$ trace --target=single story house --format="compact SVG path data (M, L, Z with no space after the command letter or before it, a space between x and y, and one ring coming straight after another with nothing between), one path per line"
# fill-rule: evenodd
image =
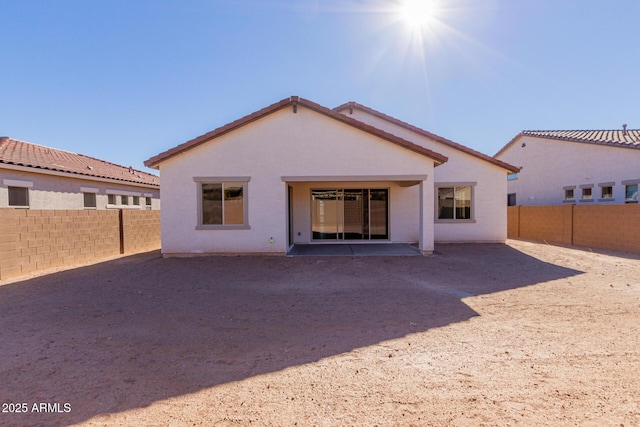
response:
M145 209L156 210L160 209L160 198L159 177L155 175L83 155L0 136L0 208L33 209L51 210L56 209L72 210L93 209Z
M161 216L162 251L165 256L200 254L257 253L285 254L296 244L403 242L417 244L423 253L433 252L435 242L503 242L506 238L506 176L518 168L355 103L347 103L333 110L294 95L146 160L145 165L160 170L163 201Z
M584 205L638 203L638 186L640 182L640 130L628 130L625 125L622 130L578 130L524 131L518 134L495 155L496 159L518 166L519 172L508 177L508 205L552 205L573 204Z

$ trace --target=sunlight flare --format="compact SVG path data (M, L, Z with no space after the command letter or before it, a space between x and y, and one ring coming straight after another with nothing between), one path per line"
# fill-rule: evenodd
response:
M419 30L420 31L427 29L432 26L438 15L438 7L436 0L404 0L399 7L399 13L403 22L413 31Z

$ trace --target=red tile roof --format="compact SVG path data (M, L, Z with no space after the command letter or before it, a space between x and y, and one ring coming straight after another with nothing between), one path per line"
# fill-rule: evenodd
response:
M625 148L640 149L640 130L636 129L627 130L526 130L521 132L517 135L502 148L498 152L496 156L501 154L518 139L525 136L557 140L595 144Z
M435 161L436 166L446 162L449 159L445 156L364 123L308 100L295 96L282 100L253 113L182 144L148 159L144 164L149 167L157 168L161 162L206 142L223 135L291 105L294 109L301 106L319 113L368 133L430 158Z
M358 109L365 112L409 130L450 147L505 169L511 172L518 172L519 168L477 151L463 145L427 131L383 113L371 108L355 102L348 102L335 108L334 111L339 111L347 109Z
M7 137L0 137L0 169L4 163L36 169L40 169L67 173L71 175L111 179L128 183L150 185L159 187L159 176L136 170L132 168L118 165L84 155L21 141Z

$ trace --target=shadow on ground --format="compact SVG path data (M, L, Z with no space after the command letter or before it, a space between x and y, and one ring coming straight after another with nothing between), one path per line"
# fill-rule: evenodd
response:
M503 291L575 275L580 272L540 261L504 245L444 245L431 257L322 258L232 257L162 259L157 251L0 286L0 394L2 403L64 403L70 403L71 413L0 414L2 425L64 425L81 422L100 414L119 412L146 406L160 400L318 360L366 346L466 320L478 314L462 302L464 297Z

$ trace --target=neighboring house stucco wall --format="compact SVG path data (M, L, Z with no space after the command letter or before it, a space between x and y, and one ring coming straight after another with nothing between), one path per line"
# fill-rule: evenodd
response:
M269 115L165 160L160 163L163 208L161 214L163 254L200 253L284 253L288 250L287 208L287 185L293 186L294 228L297 242L308 242L310 235L310 189L327 186L338 188L354 188L372 186L390 188L391 241L418 241L420 237L420 209L418 205L421 194L428 208L429 216L423 225L426 250L433 250L433 160L301 106L295 114L291 108L284 108ZM251 177L247 185L245 203L248 203L248 230L197 230L198 185L193 177ZM400 188L396 182L355 183L350 179L340 182L333 179L286 183L283 177L367 177L375 176L426 175L426 184Z
M516 204L525 206L556 205L565 203L565 188L574 186L575 204L598 204L625 203L625 187L622 182L633 180L640 181L640 150L636 148L628 148L526 136L522 136L495 157L522 168L517 179L508 181L508 193L516 193ZM605 200L601 198L601 184L612 184L614 198ZM586 186L592 186L592 200L581 200L581 189Z
M146 209L145 196L151 197L151 210L160 210L160 190L156 187L138 186L122 182L66 176L61 173L44 171L32 172L23 167L9 166L0 168L0 208L12 207L8 203L8 184L14 185L16 180L19 187L23 183L29 183L29 208L46 210L63 209L71 210L84 208L83 190L96 193L96 209L119 208ZM140 206L133 206L131 199L128 206L119 205L120 201L115 205L108 205L108 193L133 196L137 194L140 198Z
M349 114L349 109L340 112L356 119L442 154L448 157L448 161L434 170L435 177L434 182L436 186L443 184L474 183L472 205L474 222L439 222L436 218L436 209L432 212L435 222L435 242L442 242L504 242L507 237L507 208L506 204L507 194L507 170L457 149L433 140L425 136L359 109L354 109L353 114Z

